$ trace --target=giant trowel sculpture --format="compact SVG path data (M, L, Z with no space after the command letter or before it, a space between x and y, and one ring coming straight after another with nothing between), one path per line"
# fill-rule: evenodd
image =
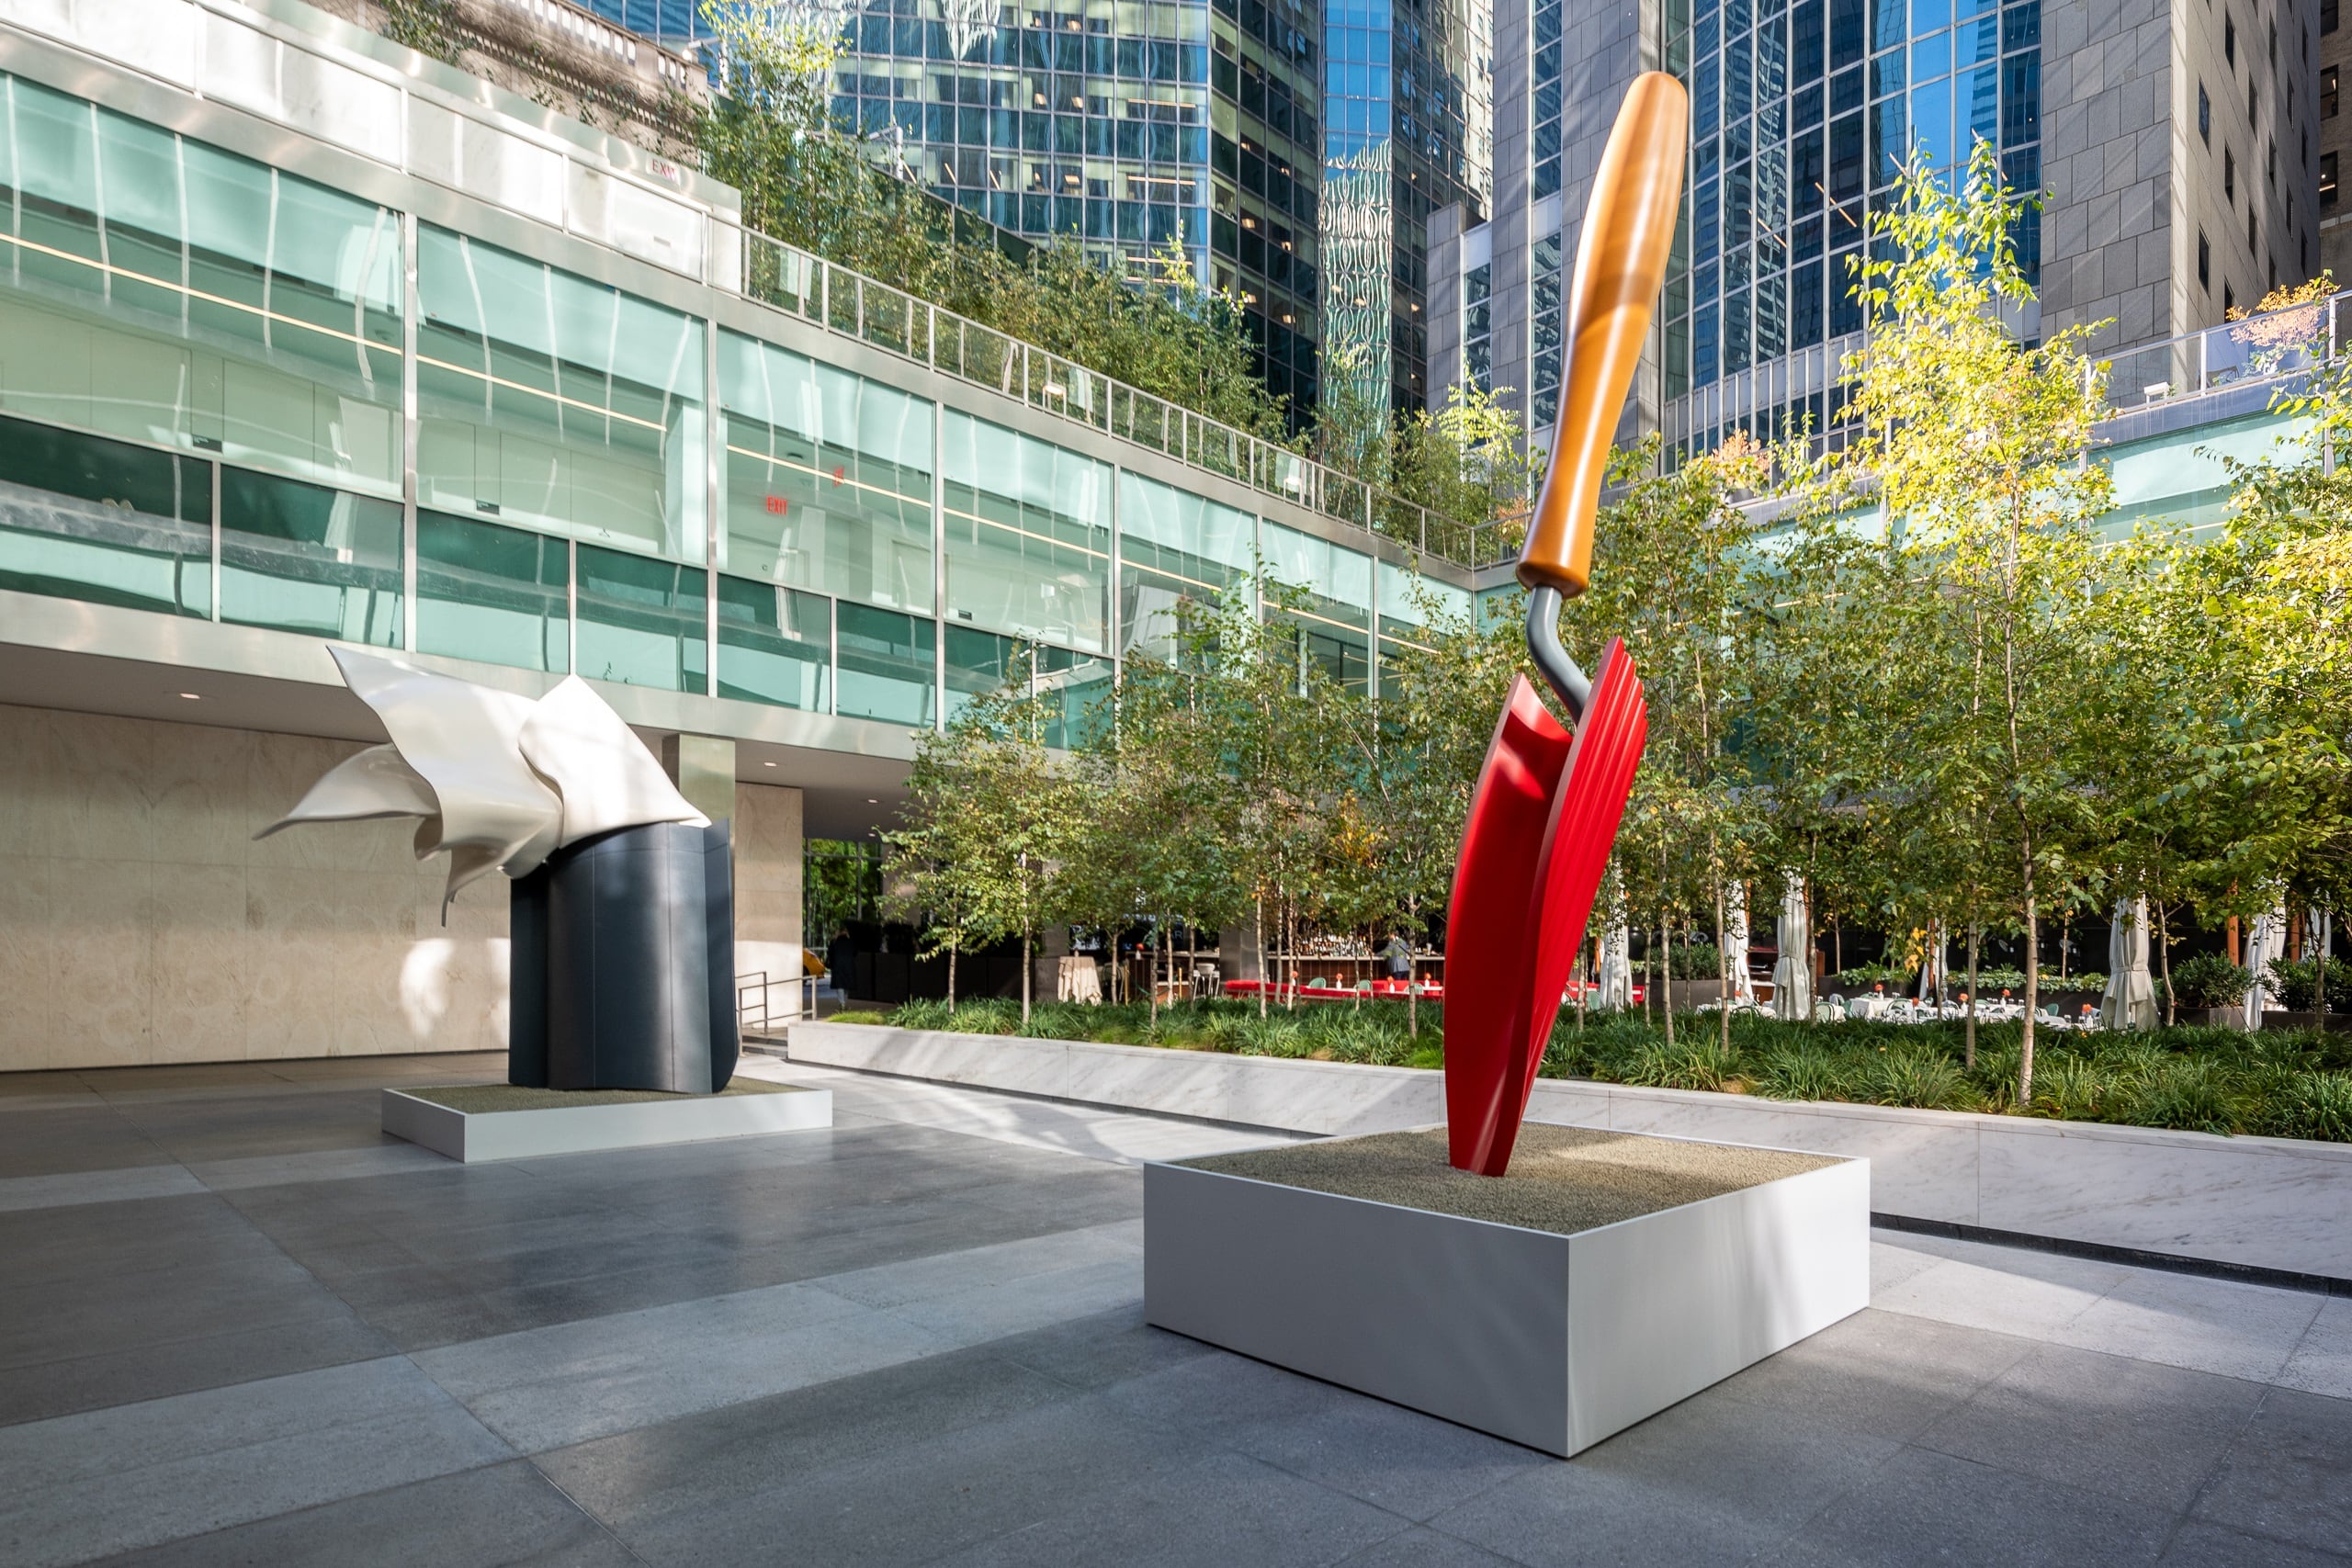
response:
M730 1080L740 1049L732 992L733 919L728 824L711 822L683 797L625 722L576 675L536 701L341 648L329 649L348 687L376 712L392 739L338 763L260 838L300 823L419 817L414 844L419 860L445 851L451 857L443 908L462 886L496 869L511 877L510 1082L533 1087L716 1092Z
M1591 680L1567 656L1557 635L1561 602L1589 586L1594 519L1612 435L1643 346L1670 248L1682 180L1689 114L1685 91L1672 76L1650 72L1634 83L1600 164L1579 241L1570 295L1561 415L1546 474L1516 575L1531 590L1527 634L1532 658L1576 723L1573 734L1555 721L1524 677L1516 677L1489 747L1465 829L1448 923L1443 1060L1451 1164L1466 1171L1503 1175L1646 739L1640 680L1622 642L1611 641Z

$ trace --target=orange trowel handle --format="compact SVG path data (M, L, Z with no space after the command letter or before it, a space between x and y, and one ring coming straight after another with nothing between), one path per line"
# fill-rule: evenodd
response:
M1558 430L1516 576L1521 583L1575 596L1589 585L1595 515L1615 429L1641 353L1668 264L1685 168L1689 112L1686 91L1673 76L1652 71L1634 82L1602 155L1578 243L1568 307L1564 383Z

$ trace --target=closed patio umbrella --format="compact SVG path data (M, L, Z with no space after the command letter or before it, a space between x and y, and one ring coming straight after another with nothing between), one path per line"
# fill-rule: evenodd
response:
M1726 890L1725 949L1733 991L1725 999L1727 1005L1736 1002L1752 1006L1757 1003L1748 960L1749 934L1746 888L1744 883L1733 882Z
M2145 898L2117 902L2109 947L2109 979L2100 1005L2101 1028L2111 1030L2153 1030L2157 1024L2157 1007L2149 968L2149 949Z
M1778 940L1779 955L1773 969L1774 1010L1777 1017L1802 1021L1811 1018L1815 1003L1809 920L1803 879L1792 873L1788 877L1780 910Z
M2249 936L2245 964L2254 977L2245 998L2245 1028L2257 1031L2262 1025L2262 1011L2276 1005L2278 999L2268 987L2268 963L2284 956L2288 924L2284 903L2255 919Z
M1622 905L1614 913L1611 921L1602 938L1594 1005L1600 1010L1623 1011L1632 1007L1632 968L1630 961L1629 931Z

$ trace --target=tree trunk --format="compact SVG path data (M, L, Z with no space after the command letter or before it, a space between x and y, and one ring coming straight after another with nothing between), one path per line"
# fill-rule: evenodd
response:
M2314 965L2314 1007L2318 1026L2324 1032L2326 1028L2326 981L2330 950L2333 944L2332 910L2321 916L2321 938L2318 942Z
M1263 899L1261 894L1256 900L1253 914L1252 934L1258 942L1261 971L1258 993L1259 1010L1261 1021L1267 1019L1269 1010L1267 988L1270 978L1263 942Z
M1715 938L1718 953L1718 969L1722 989L1719 1012L1719 1043L1726 1055L1730 1047L1730 1021L1733 994L1730 966L1731 961L1726 939L1724 902L1722 887L1718 886L1715 896Z
M1298 1002L1299 971L1299 955L1296 950L1298 927L1297 911L1294 901L1284 897L1282 914L1286 982L1284 987L1286 1011L1295 1011Z
M2038 998L2039 963L2038 942L2039 935L2038 908L2031 867L2030 847L2025 852L2024 951L2024 1018L2022 1022L2018 1108L2021 1113L2030 1105L2036 1029L2035 1013Z
M1589 993L1593 977L1597 976L1598 962L1596 958L1585 981L1578 986L1576 1032L1579 1034L1583 1032L1586 1020ZM1595 950L1597 953L1599 938L1594 938Z
M1667 1046L1671 1049L1675 1042L1675 1032L1671 988L1673 981L1671 958L1672 927L1671 917L1664 916L1665 957L1664 967L1665 974L1662 1010Z
M2159 968L2165 990L2166 1002L2165 1021L2167 1028L2176 1026L2177 1014L2177 1000L2170 976L2168 928L2165 908L2160 903L2156 904Z
M947 1005L951 1014L956 1005L956 970L957 948L952 944L947 951L948 961L947 975Z
M1159 1009L1159 987L1158 980L1159 945L1157 942L1147 941L1148 965L1148 1018L1152 1025L1156 1026Z
M1964 1032L1964 1066L1973 1072L1976 1060L1976 1014L1978 996L1981 945L1981 926L1972 921L1968 942L1968 981Z
M1030 1021L1032 1010L1032 984L1034 964L1032 959L1032 931L1024 925L1022 948L1023 964L1022 983L1022 1020L1024 1026Z

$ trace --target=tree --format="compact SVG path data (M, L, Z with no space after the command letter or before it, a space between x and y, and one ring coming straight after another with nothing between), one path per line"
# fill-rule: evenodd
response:
M1873 324L1865 348L1847 361L1861 429L1845 461L1876 486L1916 638L1895 644L1918 677L1913 744L1890 761L1896 789L1914 803L1954 798L1981 830L1980 859L2003 913L2014 915L2024 936L2025 1008L2018 1103L2031 1101L2040 923L2046 898L2077 882L2087 807L2079 781L2089 732L2116 694L2098 684L2105 669L2085 656L2083 607L2098 586L2095 525L2112 491L2106 468L2086 461L2104 405L2103 371L2083 350L2091 327L2065 328L2032 348L2020 342L2004 317L2032 299L2018 265L2011 234L2031 200L2005 186L1994 149L1980 140L1956 195L1917 160L1905 171L1894 205L1871 218L1874 258L1860 265L1860 294Z
M1747 711L1750 646L1759 628L1758 575L1746 569L1751 526L1737 502L1771 481L1771 456L1744 436L1736 436L1716 450L1662 472L1657 438L1615 455L1611 479L1620 489L1597 519L1592 587L1569 608L1564 628L1593 671L1609 637L1622 637L1643 679L1649 716L1645 766L1636 773L1631 807L1656 842L1664 870L1656 884L1640 866L1631 879L1662 895L1661 923L1667 929L1704 910L1713 920L1725 1002L1719 1031L1727 1046L1730 998L1736 988L1723 936L1728 885L1758 869L1750 853L1755 837L1735 720Z
M908 886L900 904L928 910L933 922L925 935L926 951L949 953L952 972L955 953L967 947L1017 937L1022 948L1022 1017L1027 1022L1033 1006L1033 954L1036 935L1051 918L1065 854L1076 837L1075 813L1080 802L1069 773L1049 755L1043 742L1046 715L1023 677L970 701L944 729L924 735L911 776L903 828L885 836L894 848L894 866Z
M1377 841L1377 908L1419 940L1431 910L1448 898L1467 815L1498 711L1513 675L1524 666L1523 597L1514 590L1482 625L1476 612L1455 614L1417 587L1415 604L1422 625L1383 668L1380 699L1369 722L1350 727L1363 816ZM1408 1032L1418 1035L1418 990L1408 990Z
M977 836L986 829L982 816L967 807L978 795L986 739L975 725L959 724L924 735L909 777L908 796L900 813L901 826L880 834L888 851L883 872L887 901L911 920L920 921L919 950L924 955L947 957L947 1002L956 1005L958 956L989 939L983 915L991 869L988 845Z

